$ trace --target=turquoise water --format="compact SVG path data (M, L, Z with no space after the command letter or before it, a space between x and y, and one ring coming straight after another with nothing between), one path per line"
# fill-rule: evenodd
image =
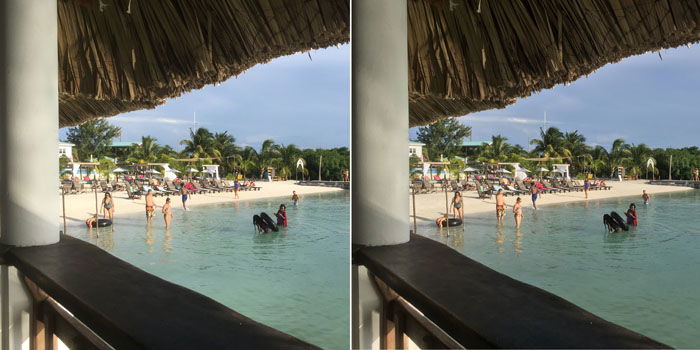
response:
M687 348L700 348L700 239L700 190L685 193L654 195L650 206L641 205L639 197L545 206L536 211L527 209L520 232L516 232L512 215L507 215L505 224L498 226L494 214L484 214L467 217L465 231L452 231L450 237L427 224L418 228L420 233L447 244L466 255L504 274L554 293L597 315L674 347ZM613 210L622 215L632 201L638 205L639 227L625 233L607 234L602 222L602 215Z
M84 228L72 229L72 234L93 243L120 258L152 274L202 293L255 320L327 349L349 349L349 193L344 191L336 194L306 195L298 208L291 205L289 198L238 202L231 204L197 206L186 212L181 210L179 200L175 200L173 224L169 232L165 230L162 215L157 215L150 226L145 225L144 213L116 216L113 230L101 228L97 237ZM277 233L257 234L252 225L252 215L264 211L272 216L282 202L287 204L289 227ZM160 205L165 201L160 196L155 202Z

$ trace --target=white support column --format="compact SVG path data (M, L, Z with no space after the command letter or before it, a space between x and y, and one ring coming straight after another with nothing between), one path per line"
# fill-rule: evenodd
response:
M353 173L352 196L352 227L353 243L372 246L404 243L409 240L408 162L408 66L407 31L407 0L380 1L374 0L353 0L352 5L352 168Z
M9 245L26 246L52 244L59 240L58 160L56 156L58 137L58 86L57 1L35 0L1 0L0 5L0 243Z

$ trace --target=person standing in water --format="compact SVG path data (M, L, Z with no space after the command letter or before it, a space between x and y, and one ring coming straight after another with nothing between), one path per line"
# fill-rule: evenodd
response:
M497 219L499 224L503 223L505 215L505 211L506 205L502 189L499 189L496 196L496 209Z
M164 215L164 219L166 228L170 228L171 221L173 216L170 203L171 201L172 200L168 197L165 202L164 206L162 208L162 212Z
M234 181L234 197L235 199L239 199L239 195L238 194L240 185L238 179L237 179L235 180Z
M300 200L300 196L298 195L297 195L296 191L293 191L293 194L291 199L293 204L295 206L299 204Z
M459 191L456 191L453 198L451 203L451 207L454 217L459 217L460 220L463 220L463 202L461 194Z
M107 218L108 215L110 221L113 221L114 205L114 203L111 194L108 192L106 192L102 202L103 212L103 218Z
M646 193L646 190L643 190L642 198L645 205L648 205L650 201L650 197L649 194Z
M538 189L535 183L533 182L530 187L530 192L532 200L533 208L536 209L537 209L536 202L538 198Z
M636 227L638 223L638 217L636 211L636 205L633 203L631 203L627 212L625 213L627 217L627 224Z
M187 211L186 201L187 201L189 197L188 190L184 187L186 186L182 186L180 187L180 191L182 202L183 210Z
M280 226L287 227L288 223L286 210L286 206L284 204L280 204L278 212L276 213L277 221L277 225Z
M588 177L587 176L584 180L584 189L585 199L588 199L588 192L590 187L590 183L588 179Z
M153 195L153 191L149 189L145 198L146 203L145 204L147 222L151 224L155 211L155 204Z
M516 225L516 229L519 229L520 227L523 215L522 210L522 203L521 205L522 199L518 197L514 206L512 210L514 214L515 223Z

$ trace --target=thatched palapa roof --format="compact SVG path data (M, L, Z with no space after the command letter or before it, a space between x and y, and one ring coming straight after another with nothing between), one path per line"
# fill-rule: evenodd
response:
M501 108L533 92L577 79L608 63L633 55L698 41L700 30L700 0L408 0L408 17L410 125L423 125L448 116L457 116L492 108ZM57 0L59 4L60 122L62 126L73 125L91 118L156 106L168 98L205 85L221 82L255 65L279 56L345 42L349 39L349 0L96 0Z
M514 102L515 98L527 96L534 92L577 79L608 63L636 54L697 42L700 34L700 2L691 0L409 0L409 65L410 125L424 125L446 116L460 116L481 110L504 107Z
M165 98L175 97L187 91L223 81L242 72L256 64L266 62L276 57L347 42L349 38L349 0L84 0L56 0L58 4L59 24L60 126L74 125L95 117L110 116L124 112L153 107L163 103Z

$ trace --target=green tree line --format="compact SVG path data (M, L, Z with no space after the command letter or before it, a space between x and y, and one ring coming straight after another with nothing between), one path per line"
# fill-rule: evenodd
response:
M275 167L277 176L286 179L318 179L320 162L322 180L342 180L342 171L349 168L350 152L347 147L327 149L301 149L293 144L283 145L269 139L262 142L260 149L237 145L235 137L227 132L212 132L205 128L190 130L189 138L181 141L182 151L178 152L168 145L158 144L157 139L151 136L142 136L140 145L133 145L125 152L119 153L111 147L111 140L121 135L121 129L110 124L104 119L96 119L84 123L67 131L67 140L75 145L73 152L77 160L89 161L91 157L108 167L114 167L110 159L118 158L118 162L137 163L169 163L172 168L182 171L190 167L199 167L203 164L220 164L219 174L223 176L241 174L246 177L261 178L268 167ZM296 167L299 159L304 163L303 167ZM189 162L182 159L195 160Z
M479 148L470 152L461 147L462 139L471 135L471 128L463 125L452 117L418 129L417 140L425 144L424 155L429 160L437 161L442 156L450 160L457 167L463 165L461 160L455 157L466 157L471 163L492 162L519 162L523 167L533 170L540 166L555 163L570 163L572 175L590 173L600 177L610 177L618 166L625 167L627 176L632 178L665 179L669 178L669 171L673 179L690 179L693 168L700 167L700 149L696 146L681 148L652 148L643 143L631 144L622 139L615 139L609 148L598 145L587 144L587 138L577 130L567 132L555 127L540 128L539 137L530 141L531 150L527 151L523 146L508 143L508 138L501 135L492 135L490 144L484 144ZM528 161L527 158L548 158L547 162ZM412 165L418 161L413 158Z

